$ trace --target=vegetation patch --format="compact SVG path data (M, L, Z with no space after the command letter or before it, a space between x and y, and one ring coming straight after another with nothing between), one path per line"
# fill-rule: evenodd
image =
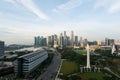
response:
M82 55L87 53L87 51L85 50L74 50L75 52Z
M80 76L82 80L104 80L105 75L101 72L100 73L96 73L90 72L88 73L81 73Z
M66 60L64 60L61 68L60 73L63 73L63 75L66 75L74 73L79 71L79 65L74 62Z

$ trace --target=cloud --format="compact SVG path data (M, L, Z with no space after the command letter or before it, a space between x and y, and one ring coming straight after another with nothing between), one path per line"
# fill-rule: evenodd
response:
M3 0L3 1L14 4L16 3L16 0Z
M3 25L0 24L0 33L1 38L2 36L1 40L3 38L4 40L4 37L14 35L15 34L10 28L5 26L5 24L4 27L2 27L1 26L3 26Z
M110 6L108 10L110 13L115 13L120 11L120 1L118 2L117 2Z
M47 15L38 9L37 7L32 0L19 0L20 4L21 3L32 12L38 16L38 17L42 19L47 20L49 19Z
M54 9L52 10L55 12L61 12L68 11L77 7L78 7L83 3L87 3L85 2L89 3L93 2L94 4L94 6L93 6L95 10L96 10L102 7L103 8L109 13L116 13L120 11L120 0L83 0L85 1L81 0L69 0L69 1L60 5L59 5Z
M6 2L13 3L15 5L18 3L22 4L22 5L28 9L41 19L48 20L49 18L47 15L40 10L38 8L33 1L34 0L2 0Z
M62 4L58 6L56 6L58 7L53 10L55 12L62 12L60 11L64 12L62 11L67 11L75 8L80 6L82 4L82 0L70 0L66 3Z
M116 13L120 11L120 0L98 0L95 2L94 9L98 9L98 8L102 7L106 9L108 13Z
M108 4L109 0L96 0L94 7L94 9L97 9L101 7L106 7ZM90 0L92 1L94 0Z

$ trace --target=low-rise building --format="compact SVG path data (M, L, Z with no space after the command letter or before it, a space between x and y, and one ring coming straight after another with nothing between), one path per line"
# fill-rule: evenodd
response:
M111 50L111 46L101 46L101 48L99 49L104 50Z
M36 51L22 56L18 57L18 58L14 63L14 71L17 77L18 76L19 77L27 75L33 71L35 68L36 70L36 67L42 63L42 62L48 58L48 54L47 51L46 51L43 49Z

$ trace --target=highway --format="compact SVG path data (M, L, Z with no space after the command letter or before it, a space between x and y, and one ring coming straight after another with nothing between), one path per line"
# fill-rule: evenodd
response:
M37 80L54 80L56 76L58 70L61 62L61 57L60 53L59 53L56 51L55 51L53 59L51 63L45 71L45 72L40 75Z

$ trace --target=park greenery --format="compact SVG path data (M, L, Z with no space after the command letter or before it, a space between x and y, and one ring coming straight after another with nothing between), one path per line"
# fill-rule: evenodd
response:
M60 73L63 73L61 74L66 75L74 73L79 71L79 65L74 62L66 60L64 60L62 65Z
M74 50L74 52L75 52L82 55L86 54L88 52L85 50Z
M80 73L80 76L82 80L103 80L103 79L105 76L106 75L101 72L99 73L88 72L90 73Z
M97 49L93 52L100 54L102 56L112 56L111 51L112 50L105 50Z
M99 73L93 73L95 72L87 73L80 73L79 69L77 70L76 71L76 67L80 68L80 65L85 66L86 64L86 51L85 49L81 50L75 50L71 48L63 48L65 49L60 49L58 50L61 54L62 59L66 60L64 61L63 62L60 73L62 73L63 76L61 78L64 80L119 80L115 75L108 73L110 72L104 71L103 70ZM98 67L105 68L103 67L108 67L113 70L119 73L120 71L119 72L118 67L120 67L118 64L120 64L120 60L119 57L111 55L111 50L109 50L103 51L99 49L94 51L96 52L95 53L100 55L90 55L90 61L91 65L94 65ZM72 75L72 74L76 74L77 75ZM88 75L87 77L84 75ZM107 73L108 75L105 74ZM115 68L116 67L118 68Z
M62 59L66 59L72 61L76 63L85 65L86 60L86 56L85 55L81 55L77 53L73 50L70 48L64 48L66 49L58 50L61 54L62 56L61 57Z
M94 51L99 54L103 57L104 57L104 60L100 60L100 63L104 66L108 67L115 73L119 75L120 75L120 56L113 55L111 54L111 50L102 50L98 49Z

